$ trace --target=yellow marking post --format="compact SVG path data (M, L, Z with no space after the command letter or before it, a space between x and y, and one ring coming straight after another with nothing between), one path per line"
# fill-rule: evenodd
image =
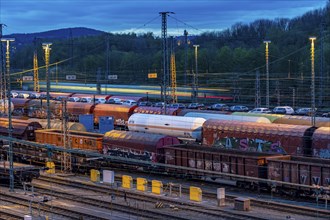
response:
M100 180L100 172L97 170L93 169L92 168L90 172L91 176L91 181L94 182L99 182Z
M137 181L137 190L140 191L145 191L143 192L147 191L147 187L148 181L144 178L139 178L138 176Z
M55 166L54 162L46 162L46 167L50 169L46 170L46 173L51 174L55 174Z
M132 187L132 177L127 175L123 175L122 178L122 187L124 188L131 189Z
M190 200L192 201L201 202L202 200L202 190L198 187L190 187Z
M152 180L152 193L160 195L162 193L163 189L163 185L161 181L156 180Z

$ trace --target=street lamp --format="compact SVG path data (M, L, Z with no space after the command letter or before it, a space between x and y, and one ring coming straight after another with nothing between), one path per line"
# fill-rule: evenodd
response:
M266 106L268 109L270 104L269 101L269 52L268 45L272 42L270 41L263 41L264 44L265 42L265 48L266 64Z
M309 39L311 42L311 50L310 48L311 56L311 75L312 73L311 82L311 95L312 119L312 126L315 127L315 72L314 65L315 57L314 55L315 51L314 46L314 42L316 39L316 37L310 37Z
M198 96L198 49L199 45L193 45L193 46L195 49L195 73L193 79L193 84L194 88L193 89L193 97L196 102L197 102Z
M8 135L10 139L9 142L9 153L8 151L9 158L9 162L10 180L10 192L14 192L14 182L13 163L13 151L11 137L12 139L12 125L11 106L11 90L10 71L10 42L12 42L16 39L10 38L2 38L1 40L2 42L6 42L6 73L7 81L6 79L7 84L7 88L8 108ZM6 105L5 98L3 101L4 106Z
M46 91L47 109L47 129L50 129L50 113L51 115L50 108L50 99L49 95L50 89L49 69L49 62L50 52L51 48L49 47L53 44L51 43L43 43L42 46L44 50L45 54L46 72Z

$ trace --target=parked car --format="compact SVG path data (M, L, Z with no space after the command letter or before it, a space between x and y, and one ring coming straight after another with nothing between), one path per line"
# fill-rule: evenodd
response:
M152 106L153 105L152 102L146 101L142 101L144 102L140 102L139 101L138 106Z
M94 102L96 103L94 104L103 104L107 101L106 100L105 98L96 98L91 100Z
M326 112L328 113L324 113L323 112L322 117L330 117L330 112Z
M158 102L154 104L154 107L164 107L164 102Z
M230 111L237 112L247 112L249 110L248 107L240 105L234 105L236 106L231 106L230 109Z
M132 105L137 105L137 102L134 100L126 100L121 103L124 105L129 105L134 106Z
M68 98L66 97L68 96L58 96L54 99L57 101L61 101Z
M20 98L27 99L29 98L30 94L26 93L19 93L16 97L16 98Z
M80 98L78 97L69 97L68 100L70 102L79 102L80 100Z
M181 109L185 109L186 107L184 104L180 103L173 103L169 105L169 108L176 108Z
M105 103L110 104L122 104L123 101L119 98L112 98L108 99Z
M265 114L269 113L272 113L272 111L268 108L255 108L251 110L247 113L267 113Z
M186 107L189 109L203 109L205 107L204 104L200 103L191 103Z
M80 100L80 102L87 103L91 103L92 102L92 98L90 97L82 97Z
M18 94L17 92L11 92L11 97L15 98L19 95Z
M275 107L272 112L275 114L287 114L289 115L294 114L294 109L292 107L288 106L277 106L279 107Z
M229 111L229 106L225 104L221 104L217 103L218 104L214 104L208 107L207 109L210 110L225 111Z
M295 114L300 115L304 115L311 116L312 114L312 108L300 108L296 110L295 113ZM317 110L316 108L315 111Z
M40 94L39 99L47 99L47 94ZM51 100L55 98L50 95L49 96L49 100L50 98Z

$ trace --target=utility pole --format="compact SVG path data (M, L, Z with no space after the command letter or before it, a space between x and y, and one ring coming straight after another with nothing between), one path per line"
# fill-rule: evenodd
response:
M37 47L37 38L34 38L34 54L33 61L34 77L34 91L36 92L40 92L39 78L38 71L39 67L38 69L38 64Z
M46 92L47 110L47 129L50 129L50 118L51 114L50 107L50 87L49 68L49 64L50 52L51 48L49 47L53 44L51 43L43 43L42 46L45 52L45 56L46 70Z
M12 42L16 39L10 38L1 38L1 42L6 42L6 74L7 90L8 110L8 135L11 140L13 131L12 124L11 105L11 90L10 71L10 42ZM14 191L14 180L13 161L13 149L12 142L10 139L9 143L9 153L8 151L9 157L9 166L10 174L10 187L9 191L12 192ZM5 105L5 99L4 101L4 107Z
M324 33L325 23L323 20L321 23L321 32L320 34L321 42L320 63L320 86L319 103L318 101L319 106L322 106L323 102L324 88L324 54Z
M195 73L193 75L193 94L192 96L194 101L197 102L198 100L198 49L199 45L194 45L192 46L196 49L194 50L195 52Z
M66 149L71 149L71 145L69 136L68 121L67 106L67 102L66 98L62 100L62 122L63 140L63 147ZM63 152L62 155L61 168L63 172L71 172L72 168L71 159L71 154L66 152Z
M280 84L278 80L276 80L276 86L275 91L277 99L277 105L280 106Z
M187 73L188 57L188 33L185 29L184 31L184 39L185 55L184 70L184 86L187 86Z
M108 80L108 78L110 74L110 35L108 32L106 35L106 69L105 82L106 80L105 94L107 94Z
M162 27L161 31L162 31L163 47L163 89L163 93L164 111L164 115L166 114L167 110L167 91L169 75L169 70L168 65L169 67L168 57L168 53L167 34L167 18L168 14L175 14L172 12L159 12L160 15L161 13L162 19Z
M265 45L265 49L266 65L266 107L268 108L270 107L269 98L269 44L272 42L270 41L264 41Z
M288 66L289 64L288 71L288 79L292 78L291 77L291 60L288 60Z
M311 98L312 116L312 126L315 127L315 71L314 67L315 63L315 58L314 54L315 54L314 42L316 39L316 37L310 37L311 45L311 50L310 48L311 56L311 76L312 74L311 81L311 94L312 94Z
M174 42L174 38L172 36L171 38L171 66L170 64L171 70L171 87L172 91L171 93L172 99L172 103L177 103L177 95L176 93L177 89L176 72L175 54Z
M256 87L255 102L255 108L259 108L261 105L260 87L260 73L258 69L256 72Z
M5 99L6 95L6 80L5 67L3 51L3 46L1 42L0 47L0 80L0 90L1 88L0 95L0 100L1 100ZM4 24L0 24L0 39L2 39L2 37L3 27L7 26Z

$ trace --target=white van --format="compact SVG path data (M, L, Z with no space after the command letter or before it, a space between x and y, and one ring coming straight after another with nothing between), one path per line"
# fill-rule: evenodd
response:
M137 102L133 100L126 100L121 104L125 105L129 105L134 106L132 105L137 105Z

